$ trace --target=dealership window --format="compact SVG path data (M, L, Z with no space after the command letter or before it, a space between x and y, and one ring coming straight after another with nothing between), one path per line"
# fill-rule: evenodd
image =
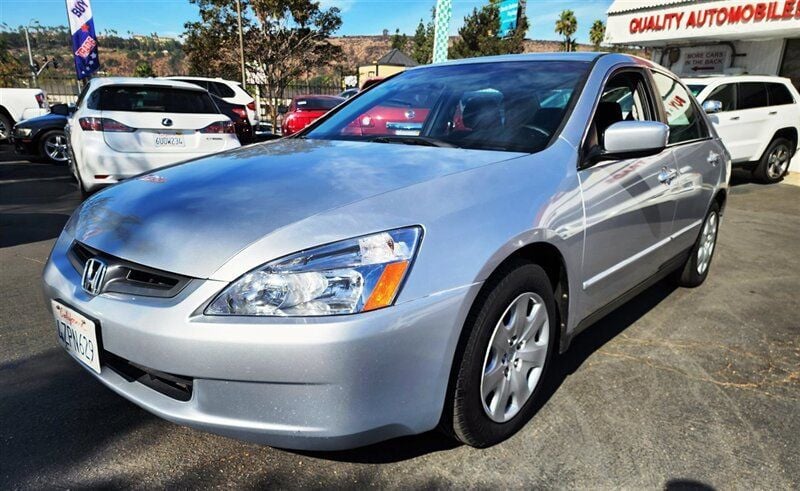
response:
M765 83L760 82L743 82L738 84L738 108L741 110L765 107L768 105L768 96Z
M736 110L736 84L724 84L714 89L705 100L716 100L722 104L722 111L732 111Z
M792 104L795 102L793 97L788 89L785 85L777 83L767 83L769 99L769 105L774 106L779 105Z
M653 72L653 78L660 94L667 117L667 123L670 128L669 143L674 144L708 137L708 132L689 92L677 80L658 72Z

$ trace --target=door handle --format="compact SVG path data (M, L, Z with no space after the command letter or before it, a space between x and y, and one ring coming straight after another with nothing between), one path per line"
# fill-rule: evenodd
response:
M668 185L677 177L678 173L676 169L670 169L664 166L658 174L658 180L662 183Z
M707 158L707 162L713 166L715 166L719 164L720 160L720 155L712 151L713 152L710 152Z
M741 118L738 116L733 116L735 117L731 117L730 120L733 121L739 120Z
M769 115L775 115L779 112L775 111L771 111L770 110Z

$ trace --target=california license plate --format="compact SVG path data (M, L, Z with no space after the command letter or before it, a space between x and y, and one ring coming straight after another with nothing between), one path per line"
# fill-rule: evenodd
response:
M185 136L178 134L157 134L155 137L155 147L185 147Z
M99 348L97 340L97 326L95 322L87 318L78 312L58 302L51 300L51 305L55 320L59 343L74 357L97 373L101 373Z

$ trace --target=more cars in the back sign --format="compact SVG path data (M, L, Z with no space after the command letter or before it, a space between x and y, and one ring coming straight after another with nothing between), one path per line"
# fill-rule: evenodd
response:
M554 361L578 333L647 286L667 276L687 288L701 285L709 274L728 189L730 158L703 111L675 75L648 61L623 54L561 53L473 59L409 69L334 109L296 136L209 156L132 179L93 195L78 208L57 240L44 271L44 289L62 346L90 373L121 396L170 421L239 438L299 449L341 449L440 428L460 441L480 448L499 443L521 429L535 412ZM381 134L353 134L352 123L376 108L414 100L425 93L426 121L414 134L400 135L385 126Z
M781 180L788 170L791 160L798 150L800 130L800 96L790 79L780 77L746 75L683 79L703 106L731 155L733 164L751 169L756 177L763 182L772 183Z
M195 85L173 80L130 78L95 78L86 86L66 127L70 143L72 171L82 191L88 193L105 185L112 184L141 173L171 164L241 146L231 120L221 112L207 91Z

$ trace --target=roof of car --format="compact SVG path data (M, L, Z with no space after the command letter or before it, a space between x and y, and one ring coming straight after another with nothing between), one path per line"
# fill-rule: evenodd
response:
M661 66L653 62L640 57L623 53L608 53L596 51L577 51L569 53L560 52L544 53L526 53L514 55L482 56L475 58L466 58L458 60L449 60L445 62L431 65L426 65L410 68L407 70L423 70L430 66L451 65L460 65L474 63L500 63L510 61L578 61L591 62L601 57L607 57L612 59L612 61L627 62L635 61L637 63L655 67Z
M764 75L713 75L715 76L700 77L682 78L683 82L687 84L708 85L718 82L779 82L783 83L790 82L790 79L784 77Z
M161 77L162 79L183 80L211 81L240 85L240 82L236 81L227 80L220 77L210 77L192 76L188 76L174 75L172 76Z
M129 77L99 77L92 79L92 84L97 87L101 86L112 85L150 86L159 86L204 91L206 90L196 85L176 80L171 80L151 78Z

